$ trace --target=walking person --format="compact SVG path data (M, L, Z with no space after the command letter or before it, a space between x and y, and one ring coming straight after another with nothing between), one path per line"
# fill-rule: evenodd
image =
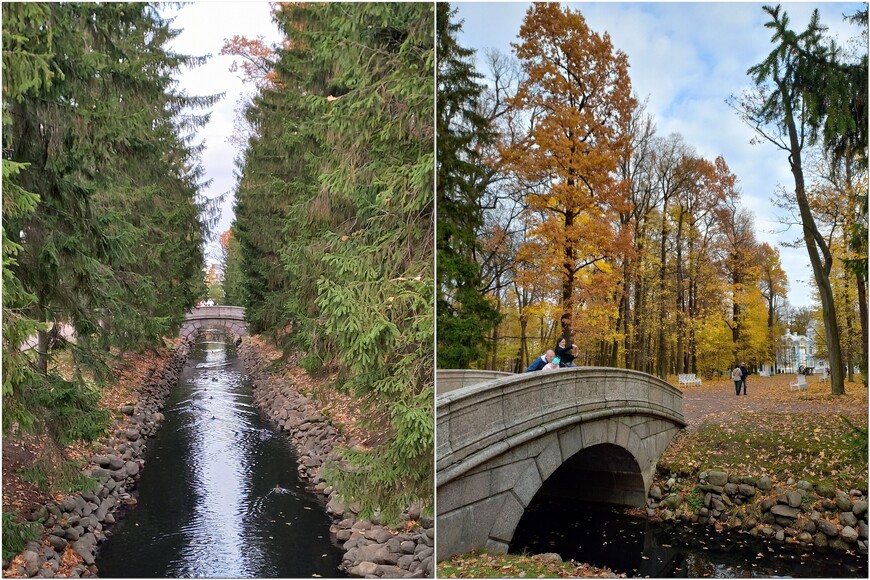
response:
M741 388L743 381L741 368L738 366L736 364L731 372L731 380L734 381L736 393L739 397Z
M747 390L747 381L748 371L746 367L746 363L742 362L739 367L741 372L741 380L744 397L747 395L746 388Z

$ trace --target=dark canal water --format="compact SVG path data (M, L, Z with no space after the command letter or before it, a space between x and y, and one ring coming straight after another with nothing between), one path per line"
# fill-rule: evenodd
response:
M341 550L330 541L329 518L317 496L305 491L305 485L297 478L297 458L289 440L261 417L253 406L250 383L230 343L202 340L196 343L176 389L172 392L163 411L166 418L155 438L150 442L139 488L138 505L114 528L112 536L102 545L96 561L100 577L209 577L216 578L340 576Z
M813 552L808 555L795 548L776 543L767 543L746 534L717 532L704 526L689 526L650 522L645 518L627 515L622 508L598 504L583 504L570 505L564 500L536 498L527 510L517 529L510 547L510 553L559 553L563 558L608 568L631 577L675 578L692 577L740 578L775 577L818 578L868 578L867 556Z

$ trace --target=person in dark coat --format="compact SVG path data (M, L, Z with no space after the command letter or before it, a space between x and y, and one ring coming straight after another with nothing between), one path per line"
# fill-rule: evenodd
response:
M735 385L736 395L740 396L741 387L743 383L742 372L741 368L739 366L735 365L732 370L730 376Z
M544 368L548 364L552 362L556 356L554 350L547 350L546 353L535 359L529 366L525 372L529 372L538 371Z
M564 337L559 340L554 352L555 354L560 360L559 367L571 367L575 366L573 360L577 357L571 352L577 346L572 343L569 347L565 338Z
M747 394L746 390L747 388L747 381L748 371L746 367L746 363L742 362L740 365L741 377L741 382L743 391L743 395L746 396Z

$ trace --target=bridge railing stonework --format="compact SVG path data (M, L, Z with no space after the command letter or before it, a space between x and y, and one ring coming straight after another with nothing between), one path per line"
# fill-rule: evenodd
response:
M436 393L441 394L462 388L467 386L471 386L501 378L516 376L512 373L498 371L470 369L471 370L457 369L438 369L436 372Z
M439 559L478 548L505 552L521 515L548 478L581 451L595 448L590 457L601 456L602 450L617 449L623 456L612 462L618 471L607 476L611 488L594 492L597 500L640 504L652 480L656 462L675 434L684 426L681 392L667 383L646 373L614 368L582 367L513 375L439 394L436 400L437 431L436 454L438 514L437 555ZM583 469L600 481L602 466L578 466L576 457L572 469Z
M193 309L186 314L185 321L179 331L179 335L183 338L188 338L204 330L214 329L223 331L236 338L248 335L248 326L245 320L245 311L243 307L227 306L204 306Z

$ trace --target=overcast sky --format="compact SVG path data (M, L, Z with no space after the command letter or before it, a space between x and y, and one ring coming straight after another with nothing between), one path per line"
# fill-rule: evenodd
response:
M763 59L771 51L770 32L762 26L767 20L760 3L603 3L567 3L571 8L580 10L592 30L599 33L608 32L615 47L628 55L632 87L641 100L649 98L649 111L655 115L659 136L677 132L702 155L710 159L722 155L737 178L743 197L742 204L755 215L757 239L779 248L783 265L790 282L789 302L796 307L810 305L814 300L808 284L812 279L806 248L782 248L777 242L795 240L802 235L797 227L786 232L776 218L778 210L771 205L778 183L793 191L794 185L786 155L771 144L749 145L753 133L724 101L750 85L746 70ZM510 54L529 3L457 3L458 19L465 20L459 43L482 53L483 48L491 47ZM812 8L819 7L822 22L846 39L859 34L859 28L842 22L842 13L852 14L863 5L857 3L784 3L783 7L790 15L793 29L800 31L806 27ZM478 70L485 73L484 64L479 60Z
M224 42L237 34L253 38L262 35L269 44L275 44L280 36L277 26L272 22L269 2L209 2L188 3L178 9L166 7L160 12L166 17L175 17L173 28L183 31L170 45L175 52L197 56L211 55L206 64L195 69L183 71L179 78L179 87L191 95L207 95L227 93L212 109L210 122L198 132L198 139L206 145L201 160L206 178L213 181L204 193L211 199L227 194L221 206L221 217L214 229L217 234L228 230L233 220L232 205L232 192L235 186L234 161L239 152L228 140L233 133L236 114L242 96L254 94L253 86L243 84L239 72L229 72L233 57L219 55ZM209 251L214 251L217 246L215 241Z
M632 3L606 2L568 4L580 9L593 31L610 33L614 46L628 54L633 89L642 98L649 98L649 109L655 115L660 136L676 131L701 154L711 159L722 154L739 181L745 207L755 214L758 239L778 246L790 284L789 301L796 306L812 304L812 294L807 284L812 278L805 248L783 248L777 243L801 237L797 227L784 232L770 201L779 184L794 189L785 154L771 145L749 145L752 133L726 104L724 99L749 85L745 71L770 51L769 32L762 27L766 20L759 3ZM213 181L205 193L210 199L226 194L216 233L226 231L232 223L233 162L238 152L229 141L240 99L254 90L242 83L238 73L229 72L232 57L218 55L225 40L237 34L255 37L262 35L271 44L280 38L267 2L231 2L194 2L177 9L164 8L164 15L175 15L174 27L183 30L171 47L178 52L194 55L212 55L207 64L181 74L180 87L192 95L227 94L213 107L211 121L198 133L206 148L201 158L207 178ZM454 2L464 26L460 39L463 45L480 50L490 46L509 53L527 9L528 3ZM784 4L796 30L804 28L812 8L819 6L823 22L844 39L856 36L858 28L842 22L842 13L855 13L861 3Z

